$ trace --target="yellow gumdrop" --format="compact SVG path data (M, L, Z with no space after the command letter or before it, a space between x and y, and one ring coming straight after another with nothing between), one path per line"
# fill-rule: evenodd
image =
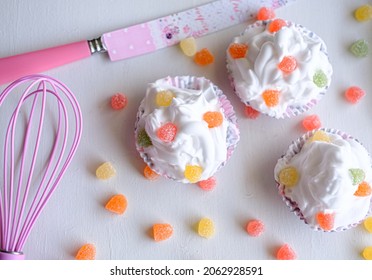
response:
M116 171L113 165L110 162L106 162L102 164L96 169L96 176L98 179L105 180L113 177L116 175Z
M292 167L287 167L283 169L282 169L279 174L279 182L287 187L292 187L296 185L298 181L299 177L299 174L296 168Z
M184 174L185 178L192 183L195 183L199 181L203 171L203 168L199 166L195 165L187 165L185 169Z
M156 97L156 101L155 101L157 106L161 106L166 107L170 106L174 97L174 95L172 91L168 90L163 90L165 91L161 91L157 92Z
M183 53L187 56L191 57L195 55L197 51L197 47L196 42L194 37L189 37L180 41L180 47Z
M368 260L372 260L372 246L368 246L370 247L367 247L363 250L362 255L364 258L364 259Z
M368 232L372 233L372 215L371 217L367 217L364 221L363 224L365 228Z
M215 229L214 224L212 220L208 218L202 218L198 223L197 231L200 236L205 238L209 238L213 236L215 232Z
M365 21L372 19L372 6L367 4L359 7L355 10L354 15L355 19L360 22Z
M316 131L310 139L311 142L318 141L323 142L327 142L327 143L331 142L330 139L330 138L327 133L321 130L317 131Z

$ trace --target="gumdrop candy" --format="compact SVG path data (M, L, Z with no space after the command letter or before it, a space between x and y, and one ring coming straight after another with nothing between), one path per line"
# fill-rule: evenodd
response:
M325 73L321 70L317 70L313 76L313 81L316 86L320 88L326 87L328 83L328 79Z
M213 63L214 61L214 57L212 53L206 48L203 48L203 49L197 52L194 57L194 62L199 65L202 66L208 65Z
M279 103L280 92L277 90L266 90L262 93L262 97L266 105L266 106L270 107L274 107L278 105Z
M177 132L177 126L174 124L170 122L169 122L160 127L157 131L157 134L158 138L167 143L173 142L176 136Z
M296 168L290 166L283 169L279 172L279 183L287 187L294 187L297 183L299 179L299 174Z
M345 97L349 102L354 104L358 102L364 97L365 93L365 91L359 87L355 86L350 86L345 92Z
M286 74L289 74L293 72L297 67L297 63L296 59L292 56L286 56L284 57L283 57L282 61L278 64L278 68L283 72Z
M260 112L256 110L252 107L248 105L246 105L244 109L245 116L250 119L257 119L259 117L260 113Z
M372 19L372 6L367 4L359 7L355 10L354 15L355 19L360 22L367 21Z
M248 50L248 46L245 44L237 43L233 43L229 46L228 51L229 53L232 58L235 59L245 58L246 54Z
M274 33L278 31L284 27L288 25L287 24L285 20L279 19L275 19L269 23L268 30L269 32Z
M365 248L362 253L363 258L367 260L372 260L372 246L368 246L370 247L365 247Z
M249 235L254 237L258 237L259 236L264 232L265 228L264 224L262 221L258 220L254 219L256 220L251 220L247 223L246 230Z
M172 91L168 90L163 90L165 91L161 91L157 92L156 96L156 100L155 101L157 106L167 107L171 105L172 102L174 97L174 93Z
M115 176L116 175L116 171L113 165L109 162L106 162L102 164L96 169L96 176L98 179L105 180L109 179Z
M370 233L372 233L372 216L369 217L368 217L364 220L363 224L365 229Z
M356 56L357 57L365 57L368 55L369 51L369 46L367 41L363 39L360 39L353 43L350 47L350 52Z
M125 196L121 194L117 194L117 195L112 196L106 204L105 207L107 210L116 214L122 215L125 211L127 208L127 200Z
M144 177L147 178L147 179L152 181L157 179L161 176L157 173L147 165L144 169L143 174L144 172Z
M203 218L198 222L197 229L198 235L205 238L209 238L213 236L215 233L215 229L214 224L212 220L208 218Z
M216 185L216 178L212 176L212 177L209 178L205 180L199 181L198 184L199 187L204 190L209 191L214 189Z
M75 257L76 260L95 260L96 254L96 248L94 244L92 244L88 243L88 244L83 245L78 251Z
M354 169L349 169L349 173L352 179L352 184L354 185L358 185L363 182L363 181L365 178L365 174L363 170L362 169L352 168Z
M319 226L325 231L329 231L333 229L334 225L334 220L335 214L333 213L318 212L316 215L316 220Z
M372 189L370 185L366 182L365 181L361 183L360 183L357 190L354 194L355 196L364 197L368 196L372 194Z
M279 248L277 252L276 257L279 260L293 260L297 259L297 256L295 252L291 247L290 245L286 244L284 244Z
M214 111L213 112L209 111L210 112L206 112L203 116L203 120L208 124L208 128L214 128L220 126L223 122L223 117L222 113Z
M152 228L153 232L153 237L156 242L163 241L169 239L173 234L173 227L169 224L165 223L163 224L154 224Z
M197 51L197 47L195 38L193 37L189 37L180 41L180 44L179 44L182 51L186 56L191 57L195 55Z
M310 139L311 142L317 141L321 142L325 142L330 143L331 141L329 135L325 132L321 130L317 130L319 131L316 131Z
M199 181L203 171L203 168L199 166L195 165L186 165L185 172L184 170L184 175L187 180L192 183L195 183Z
M120 110L125 108L128 102L127 98L124 94L118 93L111 97L111 105L112 109L116 110Z
M305 117L302 122L302 126L303 126L305 130L309 131L313 130L318 129L321 127L321 122L319 116L315 115L310 115L306 117Z
M145 129L143 129L139 131L137 135L137 142L140 147L144 147L145 148L151 146L152 144L151 138L148 135Z
M275 12L272 8L266 7L261 7L258 11L257 16L257 20L267 20L275 18Z

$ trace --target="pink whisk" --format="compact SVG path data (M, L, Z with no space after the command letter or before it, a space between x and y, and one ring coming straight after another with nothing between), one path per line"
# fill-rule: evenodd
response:
M4 171L2 181L0 176L0 260L9 260L24 259L23 248L28 237L37 219L61 180L75 154L81 138L82 128L82 117L79 105L73 94L65 85L53 78L43 75L32 75L21 78L9 85L0 95L0 126L3 121L8 123L5 133L4 143L3 166ZM11 111L9 118L3 118L3 111Z

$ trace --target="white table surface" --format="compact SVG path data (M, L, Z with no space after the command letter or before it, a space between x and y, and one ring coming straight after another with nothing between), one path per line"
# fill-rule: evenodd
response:
M189 58L183 55L177 46L139 57L111 63L106 55L96 55L88 59L44 73L59 79L70 87L81 104L84 120L84 129L81 144L70 168L33 229L24 250L28 259L73 259L79 247L88 242L97 245L97 259L245 259L269 260L275 259L275 250L284 243L291 244L300 259L362 259L360 254L364 247L372 245L372 236L361 226L339 233L326 233L314 232L287 209L278 194L273 177L273 169L277 160L287 148L291 141L304 133L300 123L307 114L319 114L324 127L341 129L359 139L372 152L371 107L372 102L371 91L372 56L357 58L349 53L348 48L355 40L363 38L372 44L372 21L358 24L351 15L355 8L367 2L362 0L298 0L294 4L277 10L277 16L302 24L322 37L327 44L334 71L332 83L327 94L317 106L304 115L284 120L277 120L264 116L252 121L244 117L243 106L232 92L225 70L225 50L233 37L244 30L245 23L198 39L198 48L208 47L216 56L215 64L200 68ZM223 89L235 107L241 131L241 140L229 163L217 173L218 185L212 192L206 192L193 185L183 185L162 178L154 182L147 181L142 175L144 164L135 150L133 132L136 112L148 83L169 75L194 75L207 77ZM209 2L205 0L194 1L146 0L137 1L107 0L76 1L72 0L1 0L0 19L1 57L96 37L105 32L149 20ZM154 242L148 234L152 223L166 222L174 226L174 234L171 239L160 243ZM128 199L128 208L124 216L117 216L105 210L104 205L110 196L122 192ZM195 223L202 217L209 217L216 223L216 235L208 240L198 236L194 230ZM348 104L343 97L343 92L349 85L358 85L367 91L365 98L357 105ZM112 162L117 169L117 176L107 181L97 180L94 174L97 166L106 161ZM245 223L252 218L262 219L267 227L265 233L257 238L249 237L245 231ZM110 110L109 99L115 92L124 92L129 100L127 108L121 111Z

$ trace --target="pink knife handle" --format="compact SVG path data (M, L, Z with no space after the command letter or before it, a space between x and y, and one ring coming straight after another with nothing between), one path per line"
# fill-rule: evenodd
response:
M23 76L41 72L60 66L85 58L89 57L91 53L87 40L78 42L36 51L4 58L0 58L0 85L17 79Z

